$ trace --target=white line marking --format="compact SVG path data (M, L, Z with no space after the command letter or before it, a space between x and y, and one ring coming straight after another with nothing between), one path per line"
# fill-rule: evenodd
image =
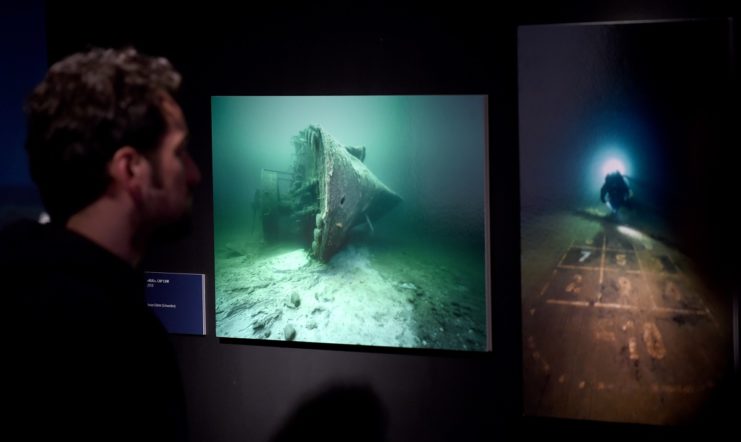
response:
M635 310L640 310L640 308L636 306L630 305L611 303L595 303L595 307L600 308L612 309Z
M603 239L601 256L600 269L600 275L599 280L600 288L603 283L604 279L604 265L605 259L606 239L607 233L603 231ZM601 292L601 287L600 290Z
M707 316L708 312L700 310L683 309L679 309L663 307L657 307L653 310L661 312L679 314L686 314L702 316Z
M588 303L584 301L567 301L550 299L546 301L549 304L553 304L568 305L582 307L589 307L589 303Z
M572 301L553 299L549 299L545 302L549 304L564 305L579 307L591 307L609 309L614 309L638 311L642 309L637 306L612 303L602 303L598 302L594 303L590 303L586 301ZM708 316L707 311L697 310L679 309L660 307L650 310L657 312L675 314L684 314L702 316Z
M611 303L591 303L584 301L569 301L553 299L548 299L546 302L549 304L566 305L578 307L590 307L610 309L637 310L641 310L637 307L628 305L617 304Z
M595 271L602 270L609 272L619 271L623 273L637 274L641 272L638 270L630 270L615 268L605 268L603 269L599 267L583 266L563 264L560 264L556 267L564 269L589 270Z

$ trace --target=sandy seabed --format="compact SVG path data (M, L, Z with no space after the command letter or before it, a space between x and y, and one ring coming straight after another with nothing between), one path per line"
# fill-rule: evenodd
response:
M303 248L277 248L250 253L239 253L239 247L229 244L217 250L216 275L216 324L218 337L278 340L392 347L486 350L486 301L483 281L471 280L471 275L455 266L462 265L456 258L442 253L432 256L429 251L383 252L375 253L365 246L349 246L325 264L310 258Z

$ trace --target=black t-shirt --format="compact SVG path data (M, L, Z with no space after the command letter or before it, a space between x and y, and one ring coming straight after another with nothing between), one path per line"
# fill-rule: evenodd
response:
M166 331L144 302L144 275L124 261L85 238L63 228L22 221L0 232L0 291L3 301L3 320L4 360L7 386L4 430L12 428L25 439L121 440L128 439L161 440L184 440L185 416L182 386L175 354Z

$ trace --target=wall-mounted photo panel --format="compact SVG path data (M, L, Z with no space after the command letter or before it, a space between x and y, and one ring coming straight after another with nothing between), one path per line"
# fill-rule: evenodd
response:
M663 425L686 423L703 418L727 377L731 351L731 304L712 252L719 249L715 221L721 219L718 167L723 161L729 90L729 24L724 20L522 26L518 33L519 134L520 149L523 359L523 402L526 415Z
M481 351L489 350L488 220L487 137L487 96L213 96L212 108L216 325L217 337L388 347Z

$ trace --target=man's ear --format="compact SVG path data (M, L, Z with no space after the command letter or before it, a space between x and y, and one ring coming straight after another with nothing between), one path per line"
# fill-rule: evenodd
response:
M148 167L148 162L137 150L130 146L125 146L118 149L114 154L108 165L108 172L112 179L112 189L120 189L137 194L141 192L141 186Z

